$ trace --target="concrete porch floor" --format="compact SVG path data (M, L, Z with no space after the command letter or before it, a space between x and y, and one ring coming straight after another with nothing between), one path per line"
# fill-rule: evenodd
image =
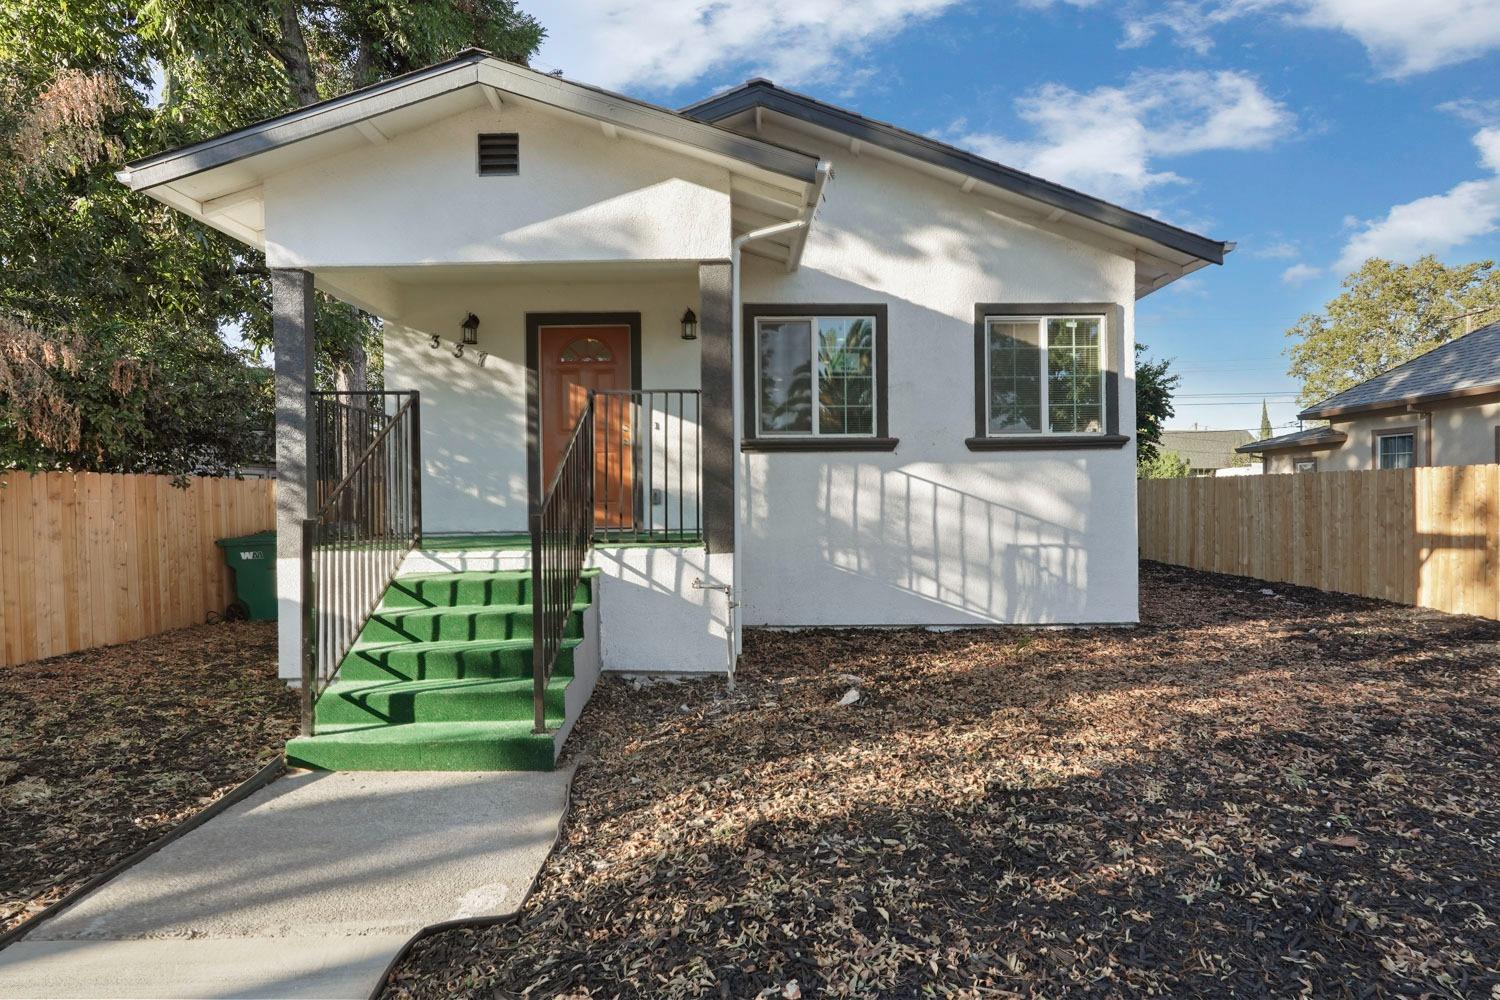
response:
M421 928L447 920L508 916L519 908L555 840L572 776L572 768L550 772L458 773L396 772L300 772L287 775L132 868L0 952L0 997L365 998L402 945Z

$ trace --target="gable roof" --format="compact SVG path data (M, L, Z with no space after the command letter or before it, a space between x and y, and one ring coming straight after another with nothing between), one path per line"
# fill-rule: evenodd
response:
M723 122L743 113L765 109L836 132L858 143L867 143L1005 190L1160 245L1206 263L1221 264L1235 244L1211 239L991 160L959 148L781 87L763 79L753 79L734 89L682 108L682 113L704 121Z
M1187 460L1191 469L1217 469L1231 466L1233 454L1239 446L1252 440L1253 436L1246 430L1166 430L1161 433L1160 450L1173 453Z
M1336 394L1299 414L1302 419L1322 419L1366 411L1407 406L1411 404L1500 392L1500 322L1495 322L1459 337L1364 382Z
M1239 446L1235 451L1248 454L1278 450L1312 447L1329 447L1345 442L1348 434L1326 426L1320 426L1256 441Z
M468 49L448 60L282 114L218 136L126 163L118 178L136 190L148 188L427 101L440 95L471 86L482 85L584 115L617 127L628 128L745 161L763 169L808 182L814 181L818 158L687 117L634 98L555 77L494 57L482 49Z
M379 145L399 135L454 114L512 103L589 120L611 137L621 136L720 165L761 197L756 207L779 217L797 218L813 200L822 165L817 157L629 97L545 74L495 57L480 49L469 49L448 60L194 143L129 162L115 176L123 183L250 244L264 246L263 195L260 186L267 177L315 159L369 144Z

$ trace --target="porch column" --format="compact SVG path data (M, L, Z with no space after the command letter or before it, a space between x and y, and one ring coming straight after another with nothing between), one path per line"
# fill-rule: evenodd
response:
M731 294L731 264L726 261L701 263L699 269L699 322L701 353L701 403L702 493L700 502L705 544L708 553L733 553L735 545L734 482L736 457L733 453L733 404Z
M270 274L275 373L275 438L277 473L276 496L278 628L278 673L284 680L300 679L303 624L301 601L302 575L302 523L308 516L314 494L314 428L311 393L314 386L314 282L311 273L297 269L271 269Z

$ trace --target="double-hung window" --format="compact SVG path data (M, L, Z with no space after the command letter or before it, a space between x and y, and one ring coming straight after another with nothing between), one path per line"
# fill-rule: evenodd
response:
M752 405L747 408L747 447L823 446L834 447L885 442L884 307L747 307L747 390Z
M975 306L974 373L975 434L965 442L971 450L1121 448L1130 440L1118 431L1118 367L1123 309L1114 303L982 303Z
M1377 434L1375 439L1376 447L1376 463L1378 469L1405 469L1415 466L1415 432L1411 431Z

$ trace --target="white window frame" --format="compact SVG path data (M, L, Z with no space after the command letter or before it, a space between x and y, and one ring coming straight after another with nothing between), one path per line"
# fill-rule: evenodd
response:
M1418 466L1417 443L1417 433L1411 429L1401 429L1387 432L1375 431L1375 466L1376 470L1397 469L1404 467L1392 466L1388 467L1383 465L1384 455L1383 444L1388 439L1405 437L1411 439L1411 464L1403 468L1414 468Z
M1109 332L1107 316L1100 313L1011 314L995 313L984 316L984 358L985 416L984 437L1004 440L1022 438L1093 436L1101 436L1107 433L1109 350ZM1048 325L1051 320L1090 319L1099 321L1099 354L1100 390L1099 429L1095 431L1054 431L1050 428L1048 370ZM992 431L993 401L991 358L991 336L995 323L1019 323L1033 320L1038 325L1040 352L1040 421L1044 427L1035 431Z
M877 344L881 334L878 317L872 314L779 314L756 316L754 320L753 361L755 371L753 409L756 437L772 439L790 438L803 439L811 437L830 440L847 439L861 440L878 436L880 426L879 415L880 400ZM817 362L818 348L818 324L821 319L840 320L854 320L867 319L871 325L871 366L870 371L872 404L871 429L868 433L843 433L821 432L819 428L821 407L819 403ZM760 340L762 323L808 322L809 326L809 346L812 369L812 429L808 431L765 430L760 418L760 404L762 397L762 372L760 362Z

